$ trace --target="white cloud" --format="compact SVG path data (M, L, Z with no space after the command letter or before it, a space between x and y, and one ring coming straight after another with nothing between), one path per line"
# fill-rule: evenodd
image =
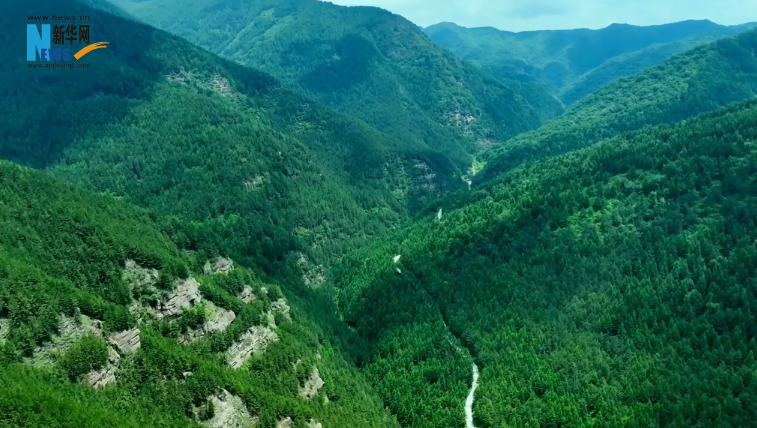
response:
M547 29L602 28L614 23L625 23L637 25L654 25L693 19L708 19L720 24L733 25L757 20L757 0L502 0L498 1L484 0L331 0L335 4L350 5L377 6L403 16L419 25L424 26L446 21L469 27L490 26L509 31L522 31Z

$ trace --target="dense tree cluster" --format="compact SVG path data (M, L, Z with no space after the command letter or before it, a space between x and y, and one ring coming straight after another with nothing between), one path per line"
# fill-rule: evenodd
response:
M268 75L230 63L161 31L78 5L73 7L98 22L97 37L120 40L117 47L92 54L92 67L71 73L42 69L28 70L23 57L8 52L9 62L0 72L0 126L4 131L0 156L30 166L50 169L53 174L96 191L106 193L176 218L171 224L172 239L185 248L217 253L223 247L241 261L259 267L268 275L288 276L294 283L300 275L286 257L293 249L306 254L315 265L326 263L360 245L372 236L397 226L430 199L464 186L457 168L443 154L423 144L395 139L353 118L335 112L282 88L278 82ZM9 32L1 36L6 48L25 44L25 32ZM41 0L23 10L31 15L47 3L51 8L55 2Z
M757 104L750 102L674 126L655 127L599 143L590 149L517 169L469 195L436 204L428 210L446 209L441 221L431 215L345 261L339 286L339 300L347 321L374 344L363 365L400 420L417 427L453 426L461 424L462 412L445 413L443 403L462 405L470 378L471 358L483 369L474 409L477 427L514 426L704 426L735 427L752 425L756 419L757 383L754 373L757 348L756 240L757 198ZM392 263L393 254L402 254L397 264Z
M206 423L227 407L212 397L227 391L265 428L289 417L296 428L319 422L325 427L432 428L462 426L473 362L482 370L474 408L476 427L743 427L757 421L757 266L757 102L749 101L757 92L757 31L691 50L633 77L617 81L535 131L516 136L563 110L539 80L508 64L472 66L434 45L418 28L402 18L374 8L344 8L314 0L198 1L116 1L132 13L233 61L257 67L273 76L224 60L177 37L133 21L105 0L39 0L14 6L22 15L64 9L90 15L98 37L119 42L91 56L92 67L75 71L30 69L12 47L24 45L23 32L0 33L0 49L8 60L0 72L0 157L25 165L0 162L0 426L59 427L188 427ZM614 25L607 40L584 40L564 52L571 69L595 73L573 87L576 94L655 62L679 49L731 30L699 22L645 30L632 47L595 48L639 29ZM227 350L250 332L271 328L278 338L235 370L229 366ZM199 284L200 302L175 314L156 316L179 282L190 278ZM462 173L474 151L514 136L480 156L488 165L478 185L463 191ZM139 327L140 349L120 352L111 335ZM300 393L316 366L325 385L310 401ZM207 321L222 311L234 311L234 321L222 330L204 331ZM106 369L116 380L96 390L87 384ZM220 274L212 269L219 256L232 257L235 268ZM11 28L17 19L6 13L0 22ZM550 77L561 78L559 67L544 67Z
M426 145L445 154L458 166L467 167L470 163L469 156L481 141L502 141L518 133L536 128L544 119L553 117L562 111L560 103L539 85L529 86L529 96L520 96L519 87L495 80L432 43L416 25L399 16L377 8L348 8L314 0L200 1L155 0L148 2L121 0L116 2L139 19L183 37L228 59L271 73L290 87L340 111L353 115L403 141ZM183 11L179 16L173 13L178 7Z
M0 331L0 425L38 427L88 426L93 427L130 426L186 427L213 415L206 399L224 389L241 398L250 414L258 416L263 427L273 428L280 419L290 416L300 428L312 418L330 426L396 426L342 351L346 346L334 332L319 327L330 319L313 320L308 314L319 302L290 299L292 321L276 316L279 340L238 371L227 367L225 352L250 327L267 323L265 313L283 294L277 286L263 283L249 271L240 267L226 275L197 275L202 296L219 307L235 311L235 321L224 331L209 334L190 344L178 344L178 336L199 327L207 317L203 303L177 317L138 323L131 306L138 303L131 284L123 276L125 260L132 259L145 268L159 269L160 279L156 287L173 288L174 280L202 271L202 255L181 253L160 228L153 215L107 196L94 195L47 176L3 161L0 165L0 291L0 323L8 328ZM137 326L141 331L141 348L134 356L122 356L115 383L98 392L82 384L86 373L103 368L109 359L105 339L93 334L85 335L59 354L52 366L30 368L22 364L59 334L63 315L83 324L82 316L101 321L105 335ZM298 396L299 388L317 364L328 386L317 398L307 402ZM258 298L248 305L236 297L245 285L253 286Z
M559 117L535 131L520 135L481 154L488 166L478 181L486 181L520 164L580 149L623 132L628 132L663 123L673 123L740 101L749 99L757 94L757 29L682 53L671 58L660 65L637 75L620 80L603 88Z
M433 41L448 49L460 58L473 62L500 80L510 80L515 75L525 75L545 85L560 98L565 105L572 105L615 80L636 74L661 63L667 58L698 46L754 28L757 24L751 23L733 26L723 26L706 20L702 21L690 21L643 27L624 24L614 24L599 30L588 29L533 31L517 33L501 31L491 27L475 28L466 28L447 22L430 26L424 30Z

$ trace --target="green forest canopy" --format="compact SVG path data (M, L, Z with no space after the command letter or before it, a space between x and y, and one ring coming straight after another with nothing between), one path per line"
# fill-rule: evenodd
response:
M273 428L283 417L293 418L296 427L304 427L311 418L330 426L397 427L351 362L348 349L331 330L319 328L328 317L315 320L308 315L319 303L289 299L291 321L276 317L278 341L237 371L227 367L224 351L249 328L265 322L264 314L282 294L277 286L261 282L252 272L240 267L225 275L201 274L204 258L179 250L160 228L153 215L107 196L95 195L26 168L0 161L0 304L0 405L0 425L34 427L134 427L138 426L171 427L198 426L198 414L208 413L208 398L225 390L241 398L244 408L266 428ZM158 321L135 312L133 306L150 305L155 296L165 296L174 287L174 280L196 276L204 299L237 314L228 329L208 334L189 345L177 343L177 336L202 323L207 315L200 306L177 317ZM117 381L98 392L80 382L85 373L105 366L109 357L104 340L100 335L68 338L62 327L65 318L84 328L99 319L104 335L138 327L142 347L132 356L123 355L116 369ZM127 259L146 269L155 269L159 278L150 296L124 276ZM315 365L327 384L315 400L305 401L297 392ZM58 336L75 343L52 341L56 353L49 364L42 363L40 346L51 346L51 339ZM247 305L236 296L245 285L251 286L258 298Z
M429 200L465 185L458 170L444 155L421 144L395 139L356 119L338 113L283 88L274 77L228 62L163 31L68 2L39 1L18 7L30 15L42 9L67 6L91 16L93 36L118 41L114 46L91 55L92 67L68 74L54 69L27 70L24 58L11 52L26 36L21 32L7 32L0 36L10 62L2 69L0 109L5 138L0 143L0 156L30 166L47 169L57 176L99 192L106 192L162 214L175 215L180 219L172 236L180 246L211 252L228 249L236 259L296 283L301 274L291 258L294 251L302 253L311 261L313 270L366 241L369 237L397 226ZM9 15L0 19L10 27L14 18Z
M414 24L400 16L372 7L344 7L315 0L225 0L203 1L151 0L147 1L118 0L114 2L145 22L183 37L223 57L274 75L288 86L340 111L353 115L401 140L419 142L444 153L457 165L467 168L470 164L469 154L481 146L506 139L514 135L534 128L562 111L560 103L540 86L524 88L495 80L436 45Z
M290 416L296 428L322 422L324 426L429 428L462 425L472 362L483 369L474 407L476 426L748 426L756 416L754 289L757 104L750 102L710 111L754 96L755 32L688 52L640 75L617 82L535 132L515 138L483 156L489 164L480 186L434 201L462 186L460 158L494 121L444 134L433 116L378 131L360 105L377 99L332 88L362 101L335 112L310 100L303 85L291 92L271 76L227 62L164 32L65 1L64 6L90 13L103 35L131 34L131 38L92 57L93 67L80 73L29 73L9 50L23 41L11 31L0 37L11 59L0 83L1 157L46 170L49 175L0 161L0 361L0 426L193 426L217 413L210 397L228 390L266 428ZM359 35L399 56L376 67L375 88L396 87L472 68L439 50L423 51L426 41L404 22L370 8L356 8L375 31ZM476 107L478 87L512 88L521 93L496 100L509 106L538 98L539 82L515 74L505 87L474 71L466 71L484 86L442 85L439 92L420 90L433 104ZM310 2L260 13L262 27L312 40L312 30L349 9ZM113 365L103 336L135 327L140 329L141 349L117 364L117 382L98 392L83 384L88 373ZM237 371L227 367L224 352L249 329L272 324L280 339ZM180 279L197 278L204 303L177 316L155 321L148 315ZM383 79L420 50L442 61L442 67L392 81ZM179 345L217 310L233 310L237 316L227 329ZM79 328L96 325L103 333L85 335L42 359L39 347L59 346L72 322ZM137 286L124 273L127 259L160 274L154 286ZM313 401L297 395L316 365L326 384ZM238 266L228 274L214 275L203 264L230 254ZM15 7L30 14L61 4L43 0ZM259 298L247 304L237 296L248 285ZM378 104L393 117L405 119L391 104ZM293 72L311 65L312 58L300 57ZM430 133L418 140L416 133L433 121ZM275 309L287 301L291 320ZM100 195L60 182L60 178L95 191ZM283 75L284 85L293 87L293 75Z
M671 58L658 66L632 77L622 79L602 89L537 130L520 135L481 154L481 159L488 165L476 181L482 182L496 177L501 173L525 162L557 155L588 146L598 141L623 133L662 123L674 123L727 105L734 102L750 99L757 94L757 29L691 50Z
M617 79L633 75L659 64L669 57L698 46L754 28L756 23L731 26L723 26L705 20L701 21L688 21L652 26L636 26L624 24L613 24L603 29L593 30L586 29L531 31L514 33L489 27L479 28L465 28L452 23L440 23L423 29L433 41L448 49L462 59L470 61L501 80L520 75L526 75L545 85L557 94L565 105L572 105Z
M476 361L482 371L473 411L477 427L518 426L631 426L635 427L748 426L756 420L757 384L754 359L757 348L755 276L757 199L757 103L741 104L678 125L654 127L598 143L591 148L542 162L524 165L471 193L432 205L427 216L345 260L338 280L339 300L346 321L373 344L363 367L401 423L415 427L453 426L460 423L462 400L470 380L470 361ZM438 411L448 405L457 406L454 412ZM440 221L435 214L438 208L445 210ZM402 257L395 265L391 260L395 253Z

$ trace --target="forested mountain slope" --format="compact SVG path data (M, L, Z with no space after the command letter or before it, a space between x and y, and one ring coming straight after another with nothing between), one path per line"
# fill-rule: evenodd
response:
M8 62L0 71L0 156L32 167L45 168L55 175L179 219L174 236L184 247L212 251L225 247L237 259L272 275L287 276L316 287L322 283L328 262L366 241L369 237L394 227L429 200L464 185L459 173L443 154L411 141L399 141L351 117L342 115L282 88L274 77L225 61L170 34L85 7L72 1L41 0L18 5L20 15L32 15L63 7L91 16L91 40L111 40L111 46L83 57L92 67L73 70L27 68L24 53L25 33L17 31L0 34L0 50L7 53ZM15 18L6 14L0 21L9 28Z
M482 369L473 409L476 428L508 426L751 427L757 419L757 381L754 356L757 351L757 224L757 102L751 101L675 125L664 125L609 139L584 150L518 168L486 186L428 207L429 215L346 260L337 284L343 316L373 345L363 367L405 427L461 426L472 360Z
M284 295L277 285L265 284L255 275L225 259L207 260L200 254L182 251L167 237L152 214L112 198L80 190L37 171L0 161L0 376L0 425L12 427L201 427L252 427L273 428L288 417L295 427L307 427L312 420L325 426L397 427L367 383L343 355L344 350L313 322L297 301ZM302 396L315 367L322 382L308 398ZM247 356L236 354L250 336L261 340Z
M637 75L620 80L604 88L535 131L520 135L487 151L480 156L488 165L476 180L485 181L524 162L556 155L584 147L620 133L640 129L646 126L680 121L734 102L753 98L757 93L757 29L723 40L699 47L669 59L662 64Z
M512 32L498 30L490 27L482 28L464 28L451 23L436 24L424 30L433 41L450 50L459 57L474 62L497 78L503 78L518 72L532 76L552 89L566 105L572 105L604 86L620 78L632 75L659 64L669 57L699 45L754 28L757 24L747 24L735 26L721 26L709 21L686 21L677 23L645 27L622 24L615 24L600 30L579 29L575 30Z
M224 57L272 74L289 86L341 111L354 115L404 141L420 142L446 153L457 165L470 165L468 154L481 145L485 145L537 127L542 121L561 113L560 103L540 86L528 87L521 92L491 78L432 43L418 27L400 16L372 7L344 7L315 0L152 0L146 1L112 0L117 4L145 22L183 37Z

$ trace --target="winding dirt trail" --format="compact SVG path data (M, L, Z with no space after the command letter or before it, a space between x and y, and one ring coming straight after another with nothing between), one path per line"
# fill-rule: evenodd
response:
M474 399L474 393L478 386L479 370L475 363L474 363L472 367L473 371L473 375L471 388L469 393L466 399L465 405L466 421L466 428L475 428L473 421L473 412L472 408Z

